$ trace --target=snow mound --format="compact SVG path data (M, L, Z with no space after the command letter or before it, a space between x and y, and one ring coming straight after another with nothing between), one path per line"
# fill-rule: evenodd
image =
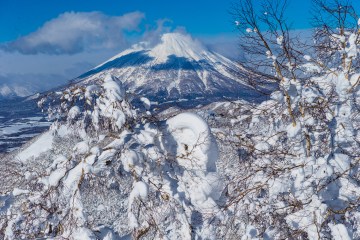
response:
M215 163L218 158L218 153L216 147L212 138L210 130L206 122L199 116L193 113L182 113L167 120L168 130L174 139L177 145L176 154L179 160L179 164L188 169L194 169L194 168L205 171L216 171Z

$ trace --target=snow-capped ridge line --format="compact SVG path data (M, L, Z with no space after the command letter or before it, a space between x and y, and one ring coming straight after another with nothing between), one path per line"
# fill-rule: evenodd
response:
M205 58L207 50L200 42L193 39L189 35L185 35L178 33L165 33L161 38L161 43L154 47L150 52L150 56L154 57L159 62L166 62L169 56L174 55L178 57L183 57L191 59L198 61Z
M123 51L95 67L94 69L103 66L103 65L116 59L131 53L143 51L150 51L149 55L155 59L160 60L160 62L166 62L168 56L173 55L180 57L192 58L198 60L203 59L203 57L200 53L209 51L202 43L201 44L198 40L194 40L191 36L178 33L166 33L162 35L159 43L152 47L149 42L142 42L134 44L130 48ZM194 52L195 49L198 53Z

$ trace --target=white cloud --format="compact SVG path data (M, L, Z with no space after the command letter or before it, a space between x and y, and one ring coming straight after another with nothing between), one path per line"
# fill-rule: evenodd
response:
M99 12L66 12L47 22L36 31L6 44L3 48L8 51L17 51L23 54L36 54L40 53L49 54L73 54L85 51L89 51L101 49L124 48L128 45L124 32L129 31L138 31L139 26L145 16L140 12L133 12L120 16L109 16Z
M141 38L141 42L145 42L150 46L156 45L159 41L160 43L161 35L168 32L171 32L173 28L172 26L172 22L173 23L171 19L163 18L165 19L160 19L156 21L156 25L147 25L147 29L146 30L143 34Z

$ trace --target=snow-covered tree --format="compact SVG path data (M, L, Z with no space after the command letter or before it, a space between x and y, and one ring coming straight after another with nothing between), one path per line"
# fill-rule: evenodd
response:
M235 226L238 235L248 238L282 239L287 238L306 239L339 239L339 235L345 239L356 239L360 237L359 212L360 187L358 170L359 166L359 112L358 108L359 74L357 63L359 42L358 19L351 26L346 18L355 18L353 9L347 2L335 1L335 6L329 1L315 1L320 10L319 14L325 13L329 18L320 20L339 22L340 26L335 28L330 24L320 26L325 29L316 29L314 39L315 45L309 49L302 48L297 39L293 37L286 23L285 9L286 1L263 1L263 9L258 11L251 0L241 0L234 13L240 23L236 25L247 38L253 41L242 44L245 52L253 56L251 64L255 64L266 75L272 73L279 86L279 90L271 94L271 100L264 102L251 111L246 128L241 127L237 129L236 139L229 140L237 142L246 160L238 173L234 175L228 186L230 197L225 209L234 213L228 220Z
M13 167L18 175L19 184L2 189L0 201L4 199L0 217L0 237L6 239L25 239L44 238L67 239L115 239L126 236L137 239L150 238L190 239L197 236L207 236L212 239L216 221L217 201L222 190L216 167L218 156L217 145L206 122L196 114L185 112L164 120L158 120L148 111L142 112L130 105L126 98L125 91L120 81L111 75L106 75L101 84L91 85L78 84L48 95L39 101L39 105L48 110L50 116L54 121L51 129L28 147L17 155L21 159L10 161L19 165ZM42 142L52 142L50 149L42 152ZM146 108L150 108L149 100L142 98Z

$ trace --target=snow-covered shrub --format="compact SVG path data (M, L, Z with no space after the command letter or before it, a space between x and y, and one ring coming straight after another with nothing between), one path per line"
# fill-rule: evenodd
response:
M142 114L127 102L124 90L119 80L107 74L101 84L84 86L80 84L72 86L60 92L53 93L41 100L40 105L48 108L49 114L55 120L49 132L40 137L50 142L50 149L42 152L41 141L37 141L18 154L21 164L17 169L23 180L15 189L2 193L0 199L4 206L0 210L0 219L1 238L10 239L52 238L79 239L115 239L126 236L131 236L136 239L143 238L161 238L165 236L172 239L190 239L197 236L213 238L215 225L209 223L216 221L217 201L223 188L215 167L218 156L217 145L206 122L194 113L182 113L165 120L156 120L156 118L145 118L149 113ZM23 153L32 149L33 157Z
M131 108L130 104L125 99L125 92L120 80L110 75L106 75L102 83L100 84L90 84L84 85L80 84L76 84L60 92L51 93L39 101L38 105L48 112L50 118L53 118L59 121L66 119L69 126L72 126L76 129L85 130L87 134L99 134L103 130L116 132L121 131L127 121L134 119L136 113Z

